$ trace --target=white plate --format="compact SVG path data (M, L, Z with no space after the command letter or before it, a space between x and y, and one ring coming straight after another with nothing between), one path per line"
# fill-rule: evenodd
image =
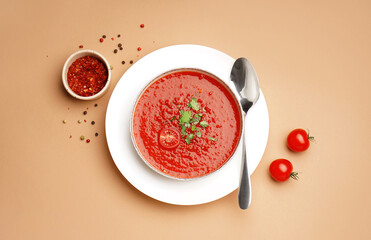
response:
M181 205L193 205L205 203L216 200L234 191L239 185L240 170L242 149L240 144L233 158L229 161L219 170L209 175L200 178L187 181L181 181L165 177L155 172L144 163L138 155L132 143L130 133L130 115L137 97L144 87L155 78L163 73L174 69L185 68L194 68L206 71L218 77L227 83L230 81L230 74L234 59L227 55L212 48L196 45L176 45L157 50L145 56L128 69L117 84L113 92L108 105L106 116L106 136L111 155L117 167L126 179L141 192L153 198L166 203ZM255 106L250 109L246 124L248 165L251 175L258 165L265 150L268 137L269 125L268 111L264 96L261 91L260 98Z

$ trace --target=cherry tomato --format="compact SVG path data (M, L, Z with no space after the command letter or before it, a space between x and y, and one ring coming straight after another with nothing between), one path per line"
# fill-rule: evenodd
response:
M298 179L298 173L294 172L293 171L293 166L291 162L289 160L285 159L276 159L278 160L274 160L270 165L269 170L271 175L273 179L280 182L285 181L290 177L291 177L296 180Z
M292 131L291 131L288 136L287 139L287 145L289 149L295 152L300 152L304 151L308 149L310 145L310 140L314 140L314 137L309 136L309 132L308 134L304 129L296 129Z
M171 128L165 128L161 130L159 134L159 142L162 147L168 149L173 149L177 147L179 145L180 141L180 133L177 129Z

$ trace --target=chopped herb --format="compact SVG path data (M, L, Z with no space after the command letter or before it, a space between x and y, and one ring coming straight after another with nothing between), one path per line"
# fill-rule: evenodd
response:
M191 131L194 131L195 129L195 125L192 125L191 127Z
M187 138L192 139L194 138L194 134L189 134Z
M213 141L217 141L217 139L215 138L209 137L209 139Z
M186 123L183 125L187 128L191 127L190 123Z
M187 144L190 144L190 139L186 138L185 140Z
M182 105L177 105L178 108L182 107L180 106Z
M196 95L198 98L199 93L197 91Z
M201 121L200 124L200 126L204 128L209 126L207 122L205 121Z
M201 133L199 129L197 129L196 135L197 137L201 137Z
M173 121L175 118L175 116L171 118L170 121Z
M181 115L182 115L180 119L179 120L180 123L189 123L190 119L191 119L192 113L191 111L182 111L181 109Z
M189 107L196 111L198 111L200 107L197 101L197 99L192 97L191 100L191 101L188 105Z
M182 134L184 135L188 135L187 131L186 133L186 128L183 124L181 131Z
M205 107L203 107L203 111L206 112Z
M195 114L194 117L197 118L201 118L202 116L201 112L200 114Z

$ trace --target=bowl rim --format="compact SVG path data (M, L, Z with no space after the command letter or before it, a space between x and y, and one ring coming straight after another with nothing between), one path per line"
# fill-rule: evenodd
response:
M111 80L111 69L109 64L105 57L97 51L86 49L83 50L80 50L75 52L68 57L64 64L62 72L62 82L64 87L69 94L73 97L77 99L84 100L94 100L99 98L102 97L109 87ZM91 56L95 57L100 60L104 63L107 70L108 75L107 76L107 81L105 85L99 92L94 95L85 97L86 96L81 96L72 91L72 90L69 86L67 79L67 75L69 68L74 61L79 58L86 56ZM81 56L75 59L76 56L81 54Z
M242 140L243 132L245 128L245 123L243 115L243 111L241 106L236 97L232 89L228 85L228 84L218 77L211 73L205 70L197 68L191 67L186 67L182 68L175 68L167 71L157 76L147 83L142 89L137 96L134 104L133 104L130 116L130 130L131 140L137 153L140 157L142 161L154 171L159 174L165 177L181 181L191 181L196 179L200 179L211 175L219 171L233 158L239 145ZM206 73L208 75L212 77L224 86L230 93L232 97L235 101L235 103L238 107L241 125L240 130L239 138L233 152L230 156L220 167L209 173L199 176L191 178L185 178L175 177L164 173L159 170L150 164L145 158L142 154L137 145L134 135L133 124L134 114L138 103L141 97L147 89L149 87L155 82L165 75L172 73L178 72L180 71L197 71L202 73Z

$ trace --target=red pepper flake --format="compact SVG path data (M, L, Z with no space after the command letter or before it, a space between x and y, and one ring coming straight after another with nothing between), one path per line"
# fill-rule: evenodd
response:
M114 39L115 38L111 37L111 40L114 41Z
M72 136L72 135L70 135L69 137L71 140Z
M108 71L105 66L101 61L94 57L90 56L85 56L75 60L71 65L68 71L67 75L67 79L69 86L73 92L81 96L92 96L96 94L103 89L107 82L108 75Z
M86 110L90 109L88 108L87 106Z
M144 28L144 24L141 24L140 27L143 28Z
M79 48L83 48L83 45L79 45Z
M84 122L86 122L86 119L84 119Z
M90 139L87 139L86 142L89 143L90 143Z
M102 39L101 37L99 41L102 43L104 41L103 37Z
M142 50L141 47L138 47L137 50L140 51Z
M68 110L70 110L70 107L68 107Z

